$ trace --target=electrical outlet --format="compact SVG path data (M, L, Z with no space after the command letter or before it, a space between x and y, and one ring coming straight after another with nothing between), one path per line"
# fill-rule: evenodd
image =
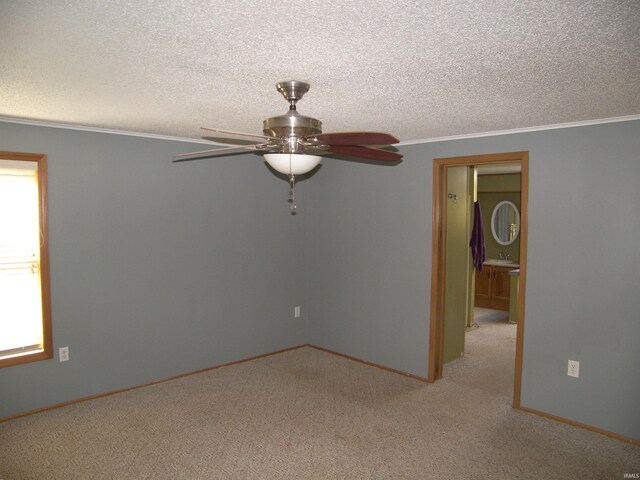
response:
M567 375L572 377L579 378L579 367L580 363L579 361L569 360L568 363Z
M61 362L65 362L69 360L69 347L60 347L59 350L59 361Z
M299 318L301 315L301 313L300 306L295 306L294 309L294 316L295 318Z

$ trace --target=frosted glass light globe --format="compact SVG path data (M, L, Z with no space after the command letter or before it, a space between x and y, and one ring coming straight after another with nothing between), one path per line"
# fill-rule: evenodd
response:
M321 156L300 154L267 153L269 154L264 154L264 158L270 166L279 172L288 175L301 175L309 172L319 164L322 158Z

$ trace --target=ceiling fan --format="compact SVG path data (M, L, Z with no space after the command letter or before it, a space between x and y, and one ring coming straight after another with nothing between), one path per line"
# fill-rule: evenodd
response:
M277 84L276 88L289 103L289 111L283 115L268 118L263 121L263 135L218 129L201 127L205 131L256 139L261 142L241 146L237 145L176 155L174 162L193 160L206 156L222 156L246 150L262 152L267 163L277 171L288 176L291 187L290 193L291 210L295 212L295 176L307 173L314 169L322 159L321 155L338 155L395 164L402 159L402 154L377 147L386 146L400 142L393 135L381 132L346 132L322 133L322 121L299 114L295 105L311 87L308 83L297 81L285 81Z

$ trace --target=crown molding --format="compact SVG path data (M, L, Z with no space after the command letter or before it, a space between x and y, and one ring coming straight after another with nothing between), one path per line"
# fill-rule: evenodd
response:
M595 125L640 120L640 114L634 115L589 120L511 129L430 138L414 140L402 141L394 145L403 146L448 141L459 140L533 132ZM104 128L26 119L13 117L0 116L0 122L21 124L99 133L147 138L190 143L225 146L224 144L202 139L180 137L165 135Z
M180 137L165 135L131 131L85 126L81 125L60 123L25 119L21 118L0 116L0 122L12 123L53 128L99 133L128 136L183 142L211 145L226 145L219 143L202 139Z
M514 134L535 132L539 131L561 129L612 123L640 120L640 114L638 115L633 115L607 118L573 122L537 126L503 130L465 134L416 140L403 141L394 145L402 146L429 143L469 139Z

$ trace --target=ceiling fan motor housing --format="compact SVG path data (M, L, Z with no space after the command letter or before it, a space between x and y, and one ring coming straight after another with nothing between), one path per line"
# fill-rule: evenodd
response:
M268 118L263 121L263 134L270 137L274 137L285 141L282 153L301 153L302 147L301 143L304 138L322 133L322 122L316 119L299 114L296 110L296 102L300 100L310 87L308 83L297 81L287 81L276 84L276 88L290 104L290 109L286 114L279 116Z
M293 137L301 138L322 133L322 122L316 119L298 114L295 110L289 110L286 114L279 116L268 118L263 121L263 132L265 136L276 137L286 139Z

